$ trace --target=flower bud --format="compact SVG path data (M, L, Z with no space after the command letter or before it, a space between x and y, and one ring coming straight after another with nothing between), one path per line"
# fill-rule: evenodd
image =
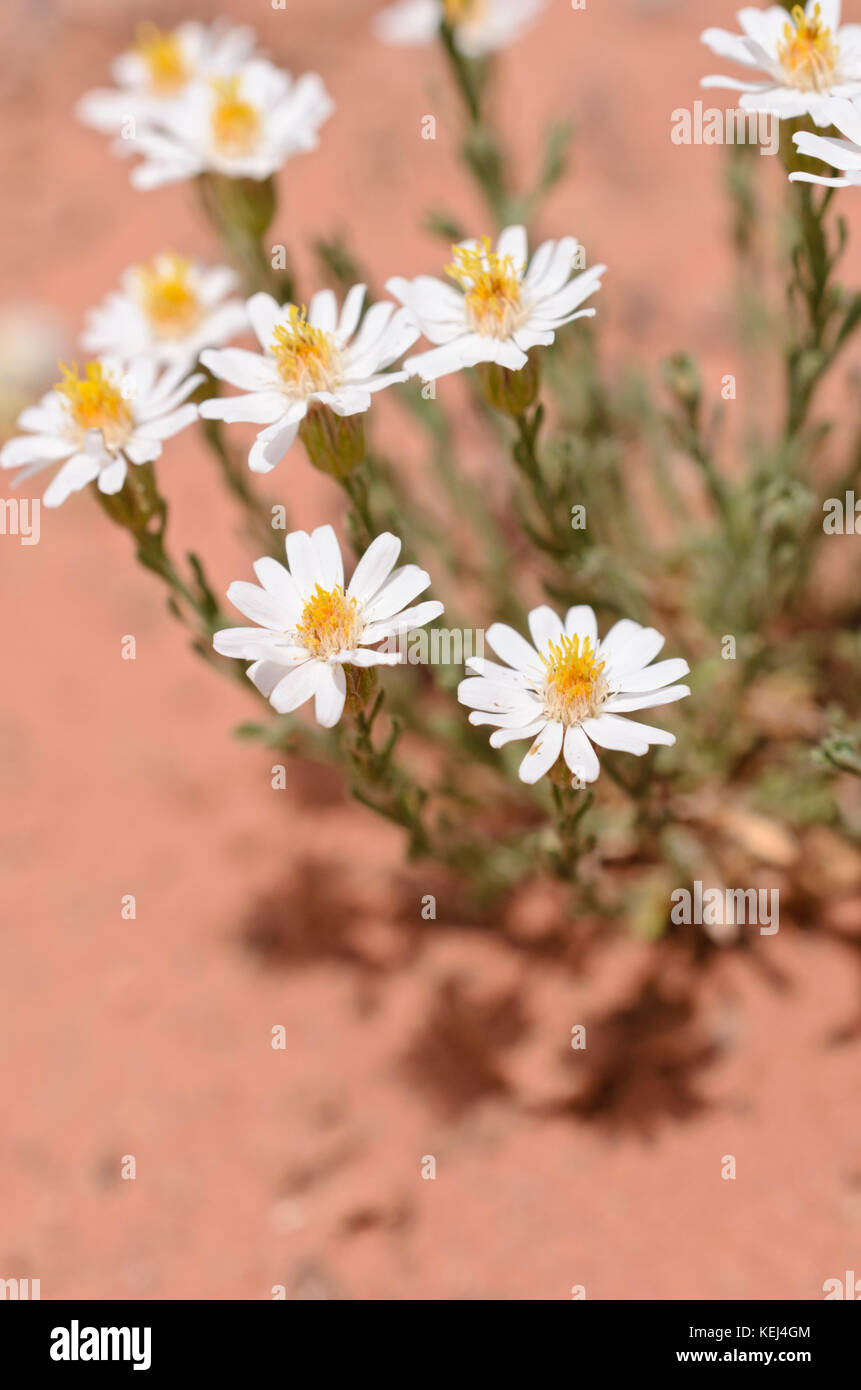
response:
M540 385L540 372L535 354L529 354L527 362L522 369L514 370L500 366L495 363L480 363L477 368L481 388L486 400L495 408L512 415L521 415L532 406L537 397Z
M344 478L363 461L365 454L365 443L363 419L361 414L342 416L337 415L325 405L313 405L300 426L299 434L312 464L321 471L339 479Z

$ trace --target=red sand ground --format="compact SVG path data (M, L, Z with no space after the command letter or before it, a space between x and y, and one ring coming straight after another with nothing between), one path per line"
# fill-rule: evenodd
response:
M127 544L84 495L44 518L39 547L2 538L4 696L0 726L5 808L0 846L4 909L0 1007L2 1082L0 1277L40 1277L43 1297L268 1298L279 1283L291 1298L567 1298L577 1284L592 1298L821 1298L823 1281L861 1266L861 1157L857 1144L857 979L839 945L785 928L767 946L783 986L733 955L707 978L693 1014L670 964L643 990L654 958L645 947L616 942L580 960L560 919L537 951L551 905L533 904L502 931L464 922L459 902L431 871L403 874L398 836L343 799L337 780L295 769L288 792L270 790L268 758L229 733L254 707L190 654L153 581L131 565ZM719 149L679 149L669 142L669 110L698 98L697 78L715 64L697 42L704 23L731 23L733 4L590 3L584 12L554 0L549 16L502 61L503 113L524 170L546 119L573 113L581 134L574 170L542 219L548 235L573 230L612 268L599 307L606 344L650 358L684 345L702 353L714 380L734 368L725 310L729 271ZM164 244L211 251L184 188L137 194L99 136L75 127L70 110L142 18L173 22L204 6L13 2L4 8L0 168L5 205L2 297L59 305L69 335L122 268ZM285 174L277 237L298 248L341 225L378 277L434 268L440 244L414 229L428 205L444 200L467 220L478 205L451 158L452 103L435 53L388 51L368 35L373 0L289 0L286 13L235 0L221 8L258 26L272 54L294 70L319 69L339 104L317 154L296 160ZM183 435L161 467L176 534L201 549L219 589L249 568L206 457ZM297 456L273 480L305 526L341 516L333 490ZM403 417L381 402L384 436L395 449ZM419 141L420 117L440 114L438 142ZM420 897L439 893L438 922L420 921ZM590 1025L587 1053L567 1046L573 1024ZM137 661L120 660L125 633L137 636ZM136 894L137 920L121 919L121 896ZM136 1181L120 1180L122 1155L136 1156ZM436 1156L437 1180L421 1180L422 1156ZM737 1157L737 1180L720 1178L725 1154ZM286 1027L286 1051L269 1046L275 1024Z

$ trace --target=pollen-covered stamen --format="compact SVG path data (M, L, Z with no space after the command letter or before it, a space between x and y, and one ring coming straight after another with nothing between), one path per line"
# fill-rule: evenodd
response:
M823 91L833 85L839 54L839 47L832 37L831 30L822 23L820 6L817 2L809 19L801 5L796 4L791 10L791 21L784 25L782 41L778 43L777 53L785 78L791 87L804 91Z
M524 313L519 276L512 257L491 251L489 237L483 237L475 247L453 246L453 261L446 269L446 273L456 280L464 290L466 311L471 328L480 335L507 338L521 323Z
M90 429L100 429L106 446L113 451L121 447L132 433L133 421L129 400L123 395L120 382L107 373L100 362L89 362L82 377L76 367L59 364L63 379L53 386L60 396L77 433L81 437Z
M193 268L189 261L173 253L158 256L150 265L136 267L139 303L157 337L170 339L183 338L194 328L200 317L200 305L193 282Z
M167 96L174 94L186 84L191 76L177 34L172 32L163 32L150 23L139 27L135 50L146 66L148 74L150 90L156 95Z
M291 305L288 311L288 320L276 326L271 348L282 383L289 393L298 398L304 398L315 392L333 390L342 380L342 363L340 351L333 335L308 323L305 308Z
M584 719L598 716L610 693L610 688L604 674L605 663L598 660L589 638L562 635L557 642L551 642L541 659L545 667L545 683L543 693L545 711L548 717L567 726L581 723Z
M342 587L338 586L330 590L324 590L318 583L313 593L306 602L295 635L299 642L315 657L325 661L338 653L354 649L361 635L363 625L357 600L346 596Z
M216 150L222 155L229 157L241 157L252 153L259 142L261 131L261 121L258 109L240 96L240 80L238 76L211 79L216 99L211 116L212 136Z

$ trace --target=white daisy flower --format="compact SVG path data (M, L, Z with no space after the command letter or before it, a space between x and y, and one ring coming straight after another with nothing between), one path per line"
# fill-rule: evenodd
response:
M132 182L138 188L149 189L209 172L236 179L245 178L262 181L279 169L291 155L316 148L319 128L335 108L319 75L308 73L294 81L289 74L260 58L244 64L231 74L193 83L177 98L163 107L154 121L144 121L133 143L133 152L144 155L143 162L132 171Z
M161 31L151 24L140 25L135 45L114 60L111 71L118 87L89 92L77 103L76 114L84 124L108 134L118 133L128 121L154 119L193 82L201 78L229 75L253 54L256 42L254 31L246 27L231 27L220 21L207 25L191 20L170 31Z
M121 290L110 293L101 305L90 311L80 341L85 350L93 354L117 356L126 360L146 353L161 362L194 364L203 348L219 346L246 330L248 322L243 300L226 297L238 284L237 273L225 266L206 268L169 251L156 256L151 263L128 268L121 278Z
M339 315L334 291L326 288L313 296L308 311L291 304L280 307L270 295L260 292L247 301L248 315L263 353L233 348L203 351L200 362L218 378L246 392L238 397L221 397L202 402L203 417L265 424L248 456L251 469L265 473L275 467L291 446L307 413L320 405L340 416L349 416L369 409L372 393L407 378L406 371L384 372L419 336L410 316L390 302L379 302L368 309L358 329L366 287L358 284L348 291Z
M828 123L834 125L847 139L818 136L810 132L798 132L792 137L800 153L806 156L823 160L825 164L844 171L842 175L835 177L797 171L789 175L790 180L836 187L861 186L861 112L856 104L848 101L834 99L828 106Z
M214 648L225 656L251 660L247 675L279 714L292 712L314 696L316 720L325 727L333 727L341 718L346 694L345 664L361 667L399 664L403 654L374 650L374 643L424 626L442 613L443 605L435 600L404 608L430 585L428 573L412 563L394 569L402 542L390 532L376 537L359 561L345 590L342 554L332 527L326 524L309 534L299 530L286 536L287 568L269 556L258 560L253 567L262 587L242 581L231 584L227 597L241 613L259 626L228 628L213 635Z
M586 784L598 778L600 766L593 746L643 755L651 744L673 745L675 738L671 733L619 716L676 701L690 694L688 686L674 684L690 670L684 659L671 659L649 666L666 641L659 632L623 618L599 642L595 613L588 605L569 608L564 623L549 606L539 606L527 615L533 646L515 630L498 622L487 629L486 640L507 665L475 657L465 663L476 674L461 681L457 698L472 709L471 723L497 725L489 741L496 749L515 739L535 738L519 769L520 779L531 784L550 770L561 752L570 771Z
M374 20L374 31L381 40L395 46L425 45L437 39L444 22L452 29L455 44L461 53L470 58L481 58L516 41L546 6L548 0L400 0L378 12Z
M840 25L841 0L809 0L805 9L797 3L790 12L776 4L762 11L751 7L740 10L737 17L744 34L738 35L715 27L705 30L700 40L719 56L767 75L749 81L724 76L707 76L700 85L741 90L740 105L744 110L774 114L784 119L809 114L817 125L829 125L827 102L833 96L848 98L861 92L861 24Z
M24 410L17 423L27 433L11 439L0 451L0 467L23 470L13 481L14 486L57 461L63 463L41 499L48 508L60 505L71 494L97 479L100 492L113 495L123 489L128 465L153 461L161 455L163 440L174 435L198 417L198 407L185 399L205 379L202 374L186 376L184 364L168 368L157 378L157 366L152 358L138 358L125 367L119 359L105 358L87 363L83 373L61 365L63 377L37 404Z
M578 307L600 287L605 265L594 266L569 280L580 247L572 236L540 245L528 266L527 236L523 226L510 226L501 233L494 252L487 237L453 246L453 261L445 270L458 284L459 290L427 275L410 280L399 277L388 280L386 288L409 310L426 338L438 347L407 359L404 370L428 380L487 361L512 370L524 368L530 348L553 343L557 328L578 318L595 315L595 310Z

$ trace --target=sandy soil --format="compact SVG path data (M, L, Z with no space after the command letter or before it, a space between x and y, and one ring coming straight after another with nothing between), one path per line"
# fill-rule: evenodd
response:
M841 941L782 927L764 967L729 954L691 984L674 953L616 941L578 948L553 899L513 904L503 920L470 923L456 894L430 871L403 872L399 837L344 799L338 780L297 765L287 791L272 791L267 756L229 735L254 706L190 653L154 582L131 565L126 541L83 495L44 519L38 547L0 537L3 607L0 1043L0 1277L40 1277L43 1297L268 1299L280 1284L290 1298L567 1299L577 1284L592 1298L821 1298L823 1281L859 1266L861 1175L858 1130L858 975ZM502 61L502 114L524 172L545 121L570 112L582 134L573 171L544 214L546 232L575 231L612 268L600 306L606 347L652 359L673 346L697 349L714 381L734 367L726 310L729 268L719 149L676 148L669 140L669 111L698 99L698 78L715 64L697 42L704 23L730 24L733 4L590 3L584 12L554 0L548 17ZM0 95L0 174L5 197L1 297L56 304L68 335L122 269L164 243L211 252L185 188L135 194L102 139L72 123L74 98L104 80L107 62L142 17L170 23L205 6L10 2L0 23L7 66ZM311 237L343 226L377 278L435 267L440 244L414 227L438 201L478 219L477 203L450 155L455 108L434 53L387 51L368 34L374 0L288 0L288 11L227 0L220 10L254 23L279 62L322 72L339 106L316 155L295 160L284 176L278 237L301 251ZM208 459L185 435L160 470L177 533L203 552L219 589L248 565ZM304 525L341 517L334 491L297 456L269 484ZM389 447L401 448L402 417L383 400L379 414ZM440 139L419 141L420 118L438 112ZM420 920L424 893L438 895L437 922ZM569 1047L572 1026L590 1029L586 1052ZM137 660L121 660L123 635L137 636ZM858 909L850 872L842 924ZM136 895L137 919L122 919L122 895ZM135 1156L136 1180L121 1180L123 1155ZM737 1179L721 1179L724 1155L736 1156ZM286 1029L286 1049L271 1048L274 1026Z

